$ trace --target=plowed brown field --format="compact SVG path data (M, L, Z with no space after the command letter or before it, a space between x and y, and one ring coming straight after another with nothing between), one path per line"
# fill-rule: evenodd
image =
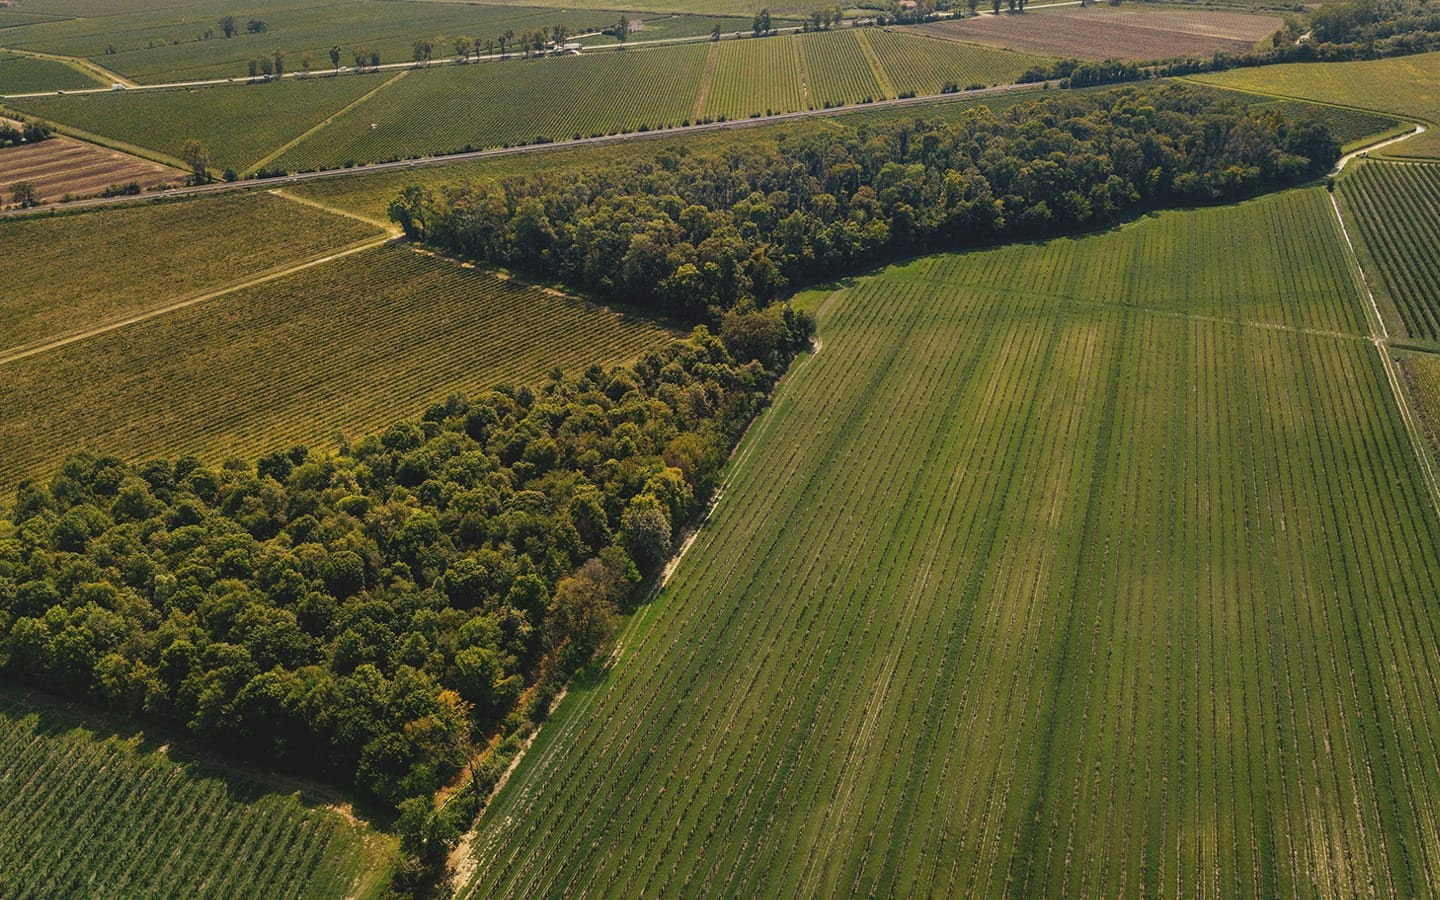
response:
M41 202L56 201L66 196L83 197L99 194L110 186L137 182L143 190L165 183L178 184L186 177L184 173L149 161L68 138L55 136L40 143L0 150L0 205L9 204L14 184L24 181L32 183Z
M914 27L919 32L963 41L1051 56L1096 59L1150 60L1247 50L1279 29L1284 22L1276 16L1213 10L1160 10L1100 7L1068 7L1059 9L1034 10L1024 14L981 15L974 18L933 23Z

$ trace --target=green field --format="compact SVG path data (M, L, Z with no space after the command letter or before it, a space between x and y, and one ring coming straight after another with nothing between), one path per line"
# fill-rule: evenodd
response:
M1440 237L1440 165L1365 161L1339 182L1348 220L1376 296L1391 332L1429 341L1440 341L1440 260L1435 253Z
M855 31L840 30L807 36L801 43L803 62L807 78L809 104L811 108L857 103L869 98L881 98L883 94L874 71L859 44Z
M798 366L740 448L719 504L662 595L631 620L606 671L576 685L480 823L469 895L1017 896L1429 894L1440 886L1435 826L1440 649L1431 598L1440 593L1440 529L1375 349L1364 337L1363 307L1323 191L1310 189L1220 209L1165 213L1103 235L920 260L843 288L819 304L821 351Z
M722 42L717 48L718 55L702 117L740 119L760 115L789 112L805 108L799 64L799 38L791 36Z
M1252 104L1252 107L1273 108L1290 117L1308 117L1323 122L1331 131L1346 152L1368 144L1380 138L1398 135L1414 129L1411 125L1402 125L1393 117L1347 108L1323 105L1297 100L1276 100Z
M23 477L44 475L70 453L84 449L135 460L194 453L217 459L231 453L253 455L301 443L330 448L337 434L360 435L419 413L451 393L477 392L500 382L536 383L557 366L569 371L627 360L672 338L666 329L535 288L525 287L399 246L384 246L35 355L0 365L0 490L9 490Z
M1028 69L1042 62L1042 58L1028 54L968 45L895 31L865 30L863 37L869 42L897 93L936 94L949 82L963 89L973 85L986 86L1013 82Z
M276 164L291 171L335 167L348 163L426 156L472 148L519 144L678 125L692 115L707 50L703 45L603 53L581 58L557 58L445 67L410 73L281 156Z
M1256 91L1386 113L1427 123L1428 133L1378 151L1385 156L1423 158L1440 158L1440 133L1435 126L1440 123L1440 51L1425 54L1377 60L1319 64L1310 63L1246 68L1194 77L1196 81L1228 88Z
M18 111L58 123L123 149L140 148L144 154L178 166L185 140L195 138L208 149L215 169L232 168L243 173L274 151L356 100L396 77L395 73L378 74L169 90L112 92L8 101Z
M6 273L6 291L0 297L0 359L18 350L149 312L295 262L311 259L381 234L380 229L261 192L249 192L201 202L181 202L51 218L38 218L6 223L0 230L0 258L25 261Z
M395 841L299 795L292 787L279 789L194 762L182 762L140 731L115 731L89 725L82 714L67 713L8 689L0 695L0 896L174 897L178 896L379 897L395 862Z
M302 55L310 53L315 69L329 69L328 48L336 44L344 51L343 64L351 64L350 48L361 46L378 51L384 63L410 61L415 41L466 34L483 42L511 29L517 34L531 28L565 23L572 31L611 24L619 14L520 5L374 0L257 0L240 8L224 0L201 0L177 10L172 3L139 3L130 8L62 0L24 0L28 12L84 10L77 19L37 24L5 30L5 46L87 58L141 82L153 83L246 75L248 60L279 50L286 54L288 70L300 71ZM224 15L235 15L241 32L231 39L223 38L217 21ZM266 21L268 32L249 34L245 26L251 18ZM454 47L445 46L436 56L450 56ZM203 37L207 29L214 33L210 40Z
M51 90L71 90L96 87L100 84L93 78L76 68L63 62L25 56L17 54L0 52L0 95Z

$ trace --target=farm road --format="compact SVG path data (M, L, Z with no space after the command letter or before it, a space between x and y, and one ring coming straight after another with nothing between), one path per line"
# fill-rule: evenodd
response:
M831 117L865 111L962 101L1020 91L1038 91L1059 86L1058 80L1025 84L1012 84L950 94L937 94L879 101L864 105L795 111L761 118L730 120L623 134L617 134L539 144L464 152L419 159L361 165L345 169L315 171L266 179L219 183L176 189L139 200L134 197L93 198L39 208L0 210L0 218L51 214L166 198L177 198L239 190L268 189L318 180L445 165L496 157L520 155L618 143L653 140L727 129L752 128L812 118Z

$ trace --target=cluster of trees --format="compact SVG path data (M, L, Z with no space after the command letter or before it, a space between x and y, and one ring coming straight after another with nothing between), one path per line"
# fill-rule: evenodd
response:
M1107 225L1140 205L1227 199L1324 174L1339 156L1339 147L1323 124L1286 119L1279 111L1249 109L1202 90L1174 86L1122 89L1095 95L1060 94L998 112L979 106L954 123L906 121L847 129L815 129L785 135L774 150L734 147L717 156L688 156L682 148L586 171L476 181L433 191L411 186L391 204L391 217L411 237L456 253L559 281L603 296L713 323L738 304L765 305L795 285L826 279L894 257L1003 239Z
M1118 60L1086 61L1071 58L1055 60L1042 65L1030 67L1016 80L1020 83L1035 83L1057 79L1061 80L1063 87L1085 87L1136 81L1149 77L1150 73L1136 63Z
M839 5L833 5L812 10L808 19L802 24L802 30L811 31L827 30L842 25L844 21L844 9Z
M538 391L500 387L469 402L456 398L333 455L296 449L214 467L192 457L133 466L111 457L75 456L46 484L27 483L17 491L8 535L0 529L0 672L183 727L204 741L279 767L353 784L362 794L396 806L417 796L428 809L433 792L460 770L472 739L500 725L541 673L565 672L586 660L608 635L618 611L669 558L677 529L703 507L733 444L761 406L791 353L809 339L803 322L778 308L731 315L717 336L704 329L629 366L554 378Z
M226 15L219 18L217 22L223 35L227 39L234 37L239 33L240 27L234 15ZM266 21L259 19L250 19L245 26L245 32L252 34L261 34L269 31L269 26Z
M261 77L268 78L273 77L278 78L283 76L285 72L285 54L278 49L269 54L259 56L248 61L248 75L252 78Z
M31 120L20 120L15 122L0 120L0 148L4 148L42 141L48 139L52 133L52 129L46 124Z

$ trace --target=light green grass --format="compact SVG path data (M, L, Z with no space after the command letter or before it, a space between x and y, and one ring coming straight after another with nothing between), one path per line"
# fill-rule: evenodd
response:
M293 788L280 789L194 762L181 762L142 732L87 726L83 712L67 713L8 689L0 693L0 894L7 896L173 897L177 896L376 897L383 892L397 856L396 841L303 797Z
M500 382L539 383L557 366L569 372L626 361L673 338L671 332L652 324L392 245L371 250L0 366L0 490L10 490L20 478L46 476L68 454L83 449L136 461L194 453L216 460L233 453L251 456L298 443L333 448L336 434L361 435L420 413L453 392L474 393Z
M301 80L294 79L262 84L240 84L175 90L125 91L8 101L17 110L114 142L141 148L165 162L181 164L182 149L187 139L198 139L208 150L215 169L230 167L241 173L268 154L394 76L394 73Z
M702 44L679 47L602 53L580 58L553 58L451 66L413 72L339 118L280 157L275 164L293 171L437 154L463 150L676 126L692 115L707 50Z
M1440 341L1440 259L1435 251L1440 244L1440 165L1365 161L1338 181L1348 223L1371 278L1371 287L1381 305L1391 332L1429 341Z
M1412 56L1352 62L1292 64L1239 69L1226 72L1196 76L1194 80L1223 87L1257 91L1381 112L1428 123L1431 129L1423 135L1382 150L1384 156L1423 158L1440 156L1440 97L1440 52Z
M578 682L480 823L469 896L901 896L1330 895L1431 893L1440 883L1431 812L1439 799L1440 646L1432 600L1440 591L1440 531L1375 349L1363 336L1362 305L1323 192L1312 189L1220 209L1169 213L1093 237L919 260L849 286L819 305L820 352L798 364L738 450L720 502L659 599L633 616L604 675Z
M7 222L0 230L0 258L25 263L11 266L0 301L0 355L155 310L185 299L380 235L381 229L263 193L249 192L207 200L150 205L76 215Z
M99 83L93 78L76 68L63 62L37 58L11 53L0 52L0 96L19 93L59 90L71 90L96 87Z

